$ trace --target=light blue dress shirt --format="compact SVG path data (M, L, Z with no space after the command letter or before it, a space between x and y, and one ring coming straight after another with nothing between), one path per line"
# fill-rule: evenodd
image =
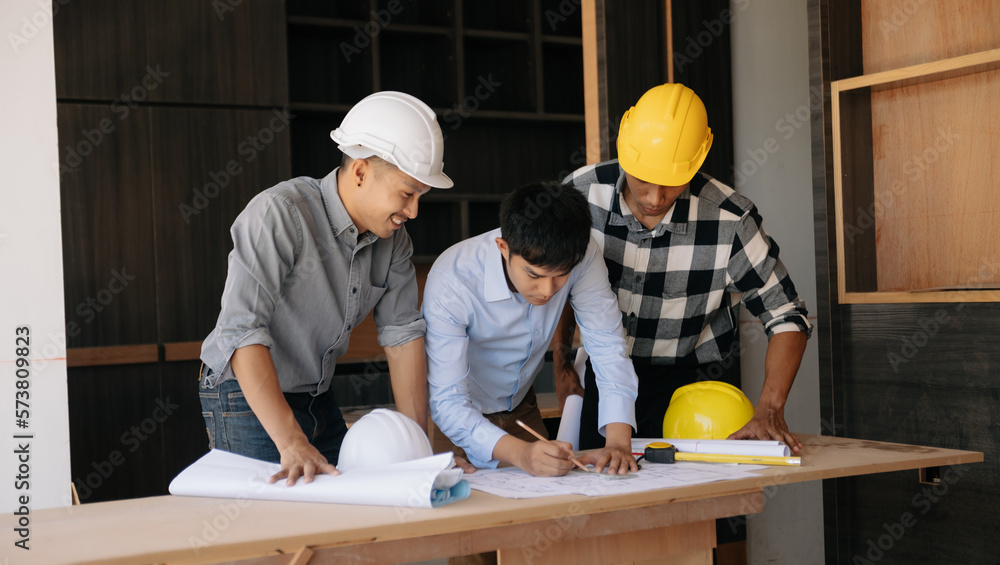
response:
M429 401L432 418L446 436L464 450L473 464L482 468L498 466L492 454L496 444L506 432L489 422L484 414L513 410L527 394L542 364L567 299L571 302L584 344L595 371L600 394L598 425L603 436L607 423L622 422L635 428L634 402L637 395L637 378L627 354L618 301L610 289L607 269L598 245L592 238L582 261L571 271L567 282L546 305L533 306L508 288L501 254L494 240L502 235L497 229L453 245L436 260L425 283L422 309L427 328L425 336L428 366Z

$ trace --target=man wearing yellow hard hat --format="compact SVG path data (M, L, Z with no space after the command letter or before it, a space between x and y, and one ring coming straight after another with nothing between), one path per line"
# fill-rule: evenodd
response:
M673 392L683 385L705 380L736 381L739 309L741 304L761 321L768 338L763 390L751 420L729 436L734 439L751 438L784 440L796 453L802 446L784 421L784 406L812 328L804 305L778 256L778 246L763 230L761 217L753 203L723 183L699 171L713 142L704 104L689 87L667 83L648 90L622 118L617 144L618 159L580 168L564 180L581 190L591 204L594 234L603 251L611 284L618 298L631 357L639 379L636 437L662 437L664 415ZM584 390L567 354L574 321L567 316L556 348L556 386L561 401L571 393L584 396L579 448L595 447L597 393L591 368L587 368Z

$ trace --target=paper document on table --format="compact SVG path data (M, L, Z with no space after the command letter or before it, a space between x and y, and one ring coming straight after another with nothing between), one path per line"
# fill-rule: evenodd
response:
M672 444L679 452L688 453L705 453L735 455L762 456L789 457L791 453L789 447L782 442L773 440L701 440L650 438L632 438L632 454L642 454L646 445L656 442L666 442Z
M172 495L305 502L319 502L349 504L431 508L465 499L471 493L460 468L453 467L453 454L444 453L420 459L387 465L349 470L335 476L324 474L316 475L312 483L303 483L301 479L293 487L286 486L283 480L271 484L267 480L280 470L280 465L219 450L213 450L178 474L169 485L169 491Z
M588 496L600 496L614 494L623 494L742 478L753 476L756 471L767 467L758 465L726 465L680 462L673 464L644 463L638 472L625 475L609 475L583 472L575 469L561 477L535 477L518 468L480 469L464 476L473 489L507 498L534 498L572 494L580 494Z

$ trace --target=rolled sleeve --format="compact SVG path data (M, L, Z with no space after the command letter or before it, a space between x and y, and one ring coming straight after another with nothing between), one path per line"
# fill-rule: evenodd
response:
M618 302L609 284L607 268L596 242L592 238L585 257L579 268L582 274L571 290L570 299L586 350L591 360L600 394L598 413L599 432L604 436L607 423L625 423L636 429L635 404L638 387L637 378L627 350Z
M799 331L810 337L812 329L805 303L798 296L793 283L785 267L779 258L779 247L761 227L761 218L753 207L741 219L731 253L728 273L732 280L731 291L743 293L742 301L750 313L759 318L769 338L778 332Z
M418 308L418 291L414 267L411 260L413 250L412 243L405 228L401 228L392 239L392 250L391 261L386 281L385 292L376 305L373 316L377 327L379 344L385 348L404 344L425 336L426 325Z
M279 299L283 282L293 266L302 239L301 220L291 205L281 197L263 193L253 199L235 221L231 230L234 247L230 254L228 272L221 305L221 310L212 341L203 347L202 357L218 379L224 376L235 349L258 344L271 348L273 340L268 328L269 321Z
M425 337L428 367L429 405L432 419L453 443L464 450L473 465L484 468L495 468L500 462L493 458L493 449L506 432L491 423L472 405L470 389L470 364L468 358L469 339L467 333L472 305L464 302L468 297L452 286L445 277L433 272L428 277L424 292L423 313L427 326Z

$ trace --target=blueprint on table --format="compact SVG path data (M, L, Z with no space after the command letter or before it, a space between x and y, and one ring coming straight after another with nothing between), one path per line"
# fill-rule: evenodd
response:
M727 465L687 462L680 462L673 464L661 464L642 462L642 468L637 472L622 476L588 473L575 469L561 477L535 477L517 468L511 467L496 469L478 469L473 473L463 475L473 489L507 498L533 498L571 494L594 496L631 493L665 488L678 487L754 476L756 471L768 467L761 465Z

